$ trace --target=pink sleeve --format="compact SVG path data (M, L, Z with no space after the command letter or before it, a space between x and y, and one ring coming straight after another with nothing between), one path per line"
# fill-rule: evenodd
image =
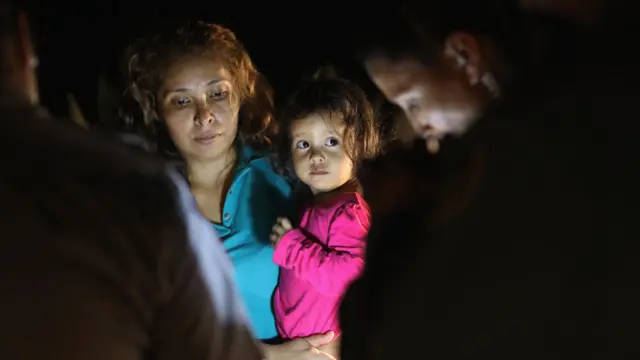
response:
M335 212L329 228L327 245L322 244L315 239L308 236L300 229L293 229L285 234L275 249L274 260L280 267L293 270L298 278L309 281L317 291L330 295L342 295L349 284L361 273L364 263L365 242L369 226L368 215L368 209L357 203L348 203L338 208Z

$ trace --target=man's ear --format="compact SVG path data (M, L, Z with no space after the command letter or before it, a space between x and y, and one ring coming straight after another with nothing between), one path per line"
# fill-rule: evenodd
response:
M39 100L38 90L36 74L36 69L38 65L38 59L35 52L32 41L30 27L27 15L23 11L19 11L17 15L17 28L16 45L17 57L22 73L21 80L23 84L26 94L32 103L37 103Z
M477 84L480 80L483 74L482 63L482 58L478 41L473 35L465 32L455 32L448 37L445 42L445 56L455 62L456 66L465 71L467 77L471 85Z

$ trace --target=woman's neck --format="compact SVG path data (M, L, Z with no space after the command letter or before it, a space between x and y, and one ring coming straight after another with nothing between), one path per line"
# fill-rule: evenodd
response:
M229 151L214 159L210 159L205 161L199 160L192 160L187 162L187 168L188 180L192 187L207 188L219 186L225 183L228 174L234 169L237 157L236 151L233 147Z

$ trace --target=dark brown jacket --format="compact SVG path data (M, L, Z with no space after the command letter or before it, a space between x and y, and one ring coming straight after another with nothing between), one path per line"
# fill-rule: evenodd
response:
M42 115L34 108L4 104L0 108L0 262L0 359L132 360L136 359L261 359L260 354L242 320L232 317L239 314L220 313L220 299L227 300L230 313L239 307L222 249L205 256L216 263L206 265L214 273L204 274L185 226L199 220L182 213L175 186L160 163L141 157L118 145ZM215 244L216 239L211 235L200 240Z
M379 176L364 186L373 215L364 275L347 293L341 312L343 360L408 359L586 359L616 359L639 357L640 317L638 207L638 85L640 77L636 61L621 50L634 33L620 23L601 33L603 37L589 39L586 48L570 57L554 52L547 63L531 69L522 91L505 106L482 118L468 135L449 144L437 162L422 158L414 150L378 160ZM448 192L448 186L463 183L470 196L458 196L465 191Z

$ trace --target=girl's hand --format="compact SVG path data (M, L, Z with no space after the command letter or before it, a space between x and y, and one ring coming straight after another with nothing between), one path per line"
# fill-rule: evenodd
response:
M332 342L334 335L333 331L325 334L311 336L304 338L300 338L292 340L280 345L262 345L266 360L335 360L334 356L317 349L327 345Z
M276 224L273 226L271 235L270 236L270 240L274 248L275 248L281 239L286 233L292 229L291 222L286 218L278 218Z

